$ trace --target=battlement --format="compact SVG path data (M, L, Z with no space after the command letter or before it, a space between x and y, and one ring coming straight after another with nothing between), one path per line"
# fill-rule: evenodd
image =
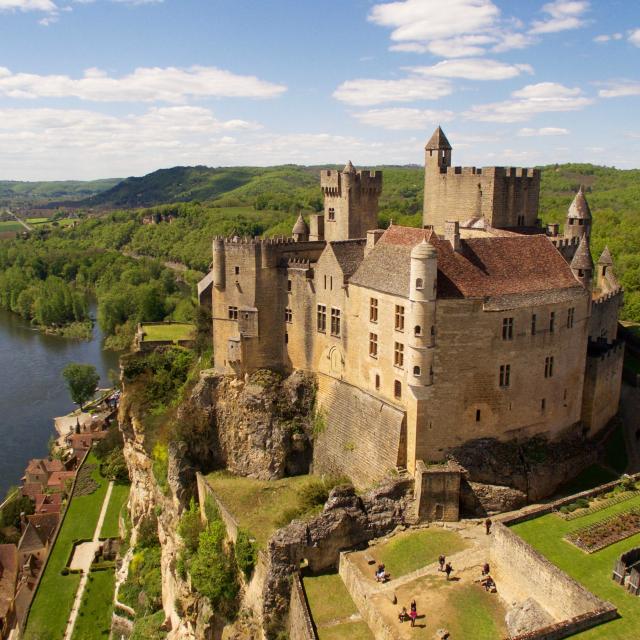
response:
M625 344L623 340L616 340L610 343L604 343L590 338L588 344L588 358L601 361L603 362L613 357L620 356L623 351L624 353Z
M549 237L548 235L548 239L559 249L566 247L573 246L578 246L579 244L580 238L578 237L565 238L560 236L556 237Z
M623 287L619 287L614 290L600 295L592 299L592 305L597 305L606 303L614 298L619 296L624 293Z
M240 245L250 245L254 246L267 245L271 246L276 245L286 245L295 244L295 240L291 237L279 236L269 237L269 238L245 236L214 236L214 242L221 242L225 245L237 246Z
M304 258L289 258L287 262L287 267L291 269L306 269L310 268L311 260Z
M320 171L321 187L324 194L330 196L338 196L342 195L342 187L347 184L352 187L354 186L361 191L380 194L382 190L382 171L377 171L361 170L351 174L346 173L329 169Z
M487 167L481 168L472 166L468 167L456 166L441 167L441 172L447 175L475 176L484 176L501 179L514 178L518 178L539 179L541 175L540 169L534 168L510 167Z

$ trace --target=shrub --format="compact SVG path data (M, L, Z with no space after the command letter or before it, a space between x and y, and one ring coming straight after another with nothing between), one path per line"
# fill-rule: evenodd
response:
M257 560L258 550L255 541L246 529L239 529L238 535L234 549L235 551L235 556L238 567L243 573L248 580L251 577Z
M155 479L162 492L166 494L169 490L167 477L168 471L168 450L166 444L156 443L153 449L152 456L152 470Z
M158 526L157 519L154 514L143 519L138 529L137 548L143 549L153 547L159 545L158 530L157 531Z
M184 542L185 548L189 554L194 554L197 550L199 542L199 537L204 528L200 515L200 511L193 498L192 498L188 509L184 511L178 524L178 532Z

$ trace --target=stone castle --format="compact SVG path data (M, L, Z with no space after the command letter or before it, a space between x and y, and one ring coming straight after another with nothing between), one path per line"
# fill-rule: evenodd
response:
M422 517L456 519L462 469L449 460L451 452L472 442L519 443L541 436L549 442L596 438L617 411L621 383L623 348L617 340L617 319L623 296L607 248L594 266L590 253L591 211L581 188L569 209L562 236L558 224L542 228L538 216L540 173L538 169L451 167L452 148L440 127L426 144L423 228L392 225L386 230L377 228L378 199L382 189L382 172L357 171L349 161L342 171L321 171L324 211L306 222L301 215L287 239L214 238L212 271L199 285L201 301L212 308L215 370L241 377L263 368L314 372L318 386L313 471L347 475L359 487L369 486L391 472L406 471L414 477Z

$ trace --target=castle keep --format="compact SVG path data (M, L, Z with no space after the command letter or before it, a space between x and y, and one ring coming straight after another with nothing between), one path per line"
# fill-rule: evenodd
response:
M544 230L538 223L539 169L451 168L451 146L439 127L426 145L424 216L422 229L393 225L385 230L377 228L377 203L382 187L382 172L356 171L350 161L342 171L321 171L325 212L311 217L310 228L300 215L289 239L214 238L212 270L201 286L201 298L212 305L215 370L241 377L260 368L313 371L318 381L318 431L314 444L313 471L347 475L359 486L368 486L393 470L406 470L416 478L417 493L444 495L437 505L420 502L429 518L457 518L457 500L446 498L450 489L455 495L461 471L443 465L452 449L485 437L502 442L521 442L539 435L553 441L573 435L594 437L618 411L623 351L617 340L617 317L623 296L607 249L594 267L589 250L591 212L581 189L570 207L562 236L555 224Z

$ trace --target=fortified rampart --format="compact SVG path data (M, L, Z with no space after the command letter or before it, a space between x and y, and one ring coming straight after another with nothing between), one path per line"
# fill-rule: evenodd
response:
M433 225L437 232L443 233L445 222L455 220L463 222L471 218L484 218L490 226L496 228L532 226L537 225L540 181L540 169L493 167L480 168L472 167L440 167L430 162L429 150L427 150L425 178L424 212L423 219L424 225Z
M618 289L598 296L593 299L591 307L591 315L589 323L589 336L591 340L611 343L616 340L617 336L619 310L623 303L623 289Z

